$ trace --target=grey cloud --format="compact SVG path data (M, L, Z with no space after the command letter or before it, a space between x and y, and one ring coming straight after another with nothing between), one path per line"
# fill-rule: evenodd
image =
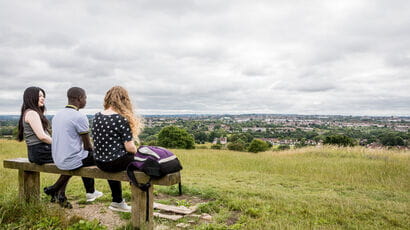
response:
M52 32L44 35L40 35L37 39L38 43L48 47L49 48L65 48L69 49L73 47L77 42L76 40L69 35L68 34Z
M79 45L75 52L82 57L89 57L94 59L97 61L104 61L113 62L120 61L118 62L138 60L142 56L139 56L146 53L140 51L142 50L135 49L126 46L118 45L117 46L108 44L104 42L99 43L93 42L88 42Z
M335 89L336 87L331 84L323 84L312 82L303 86L298 87L297 90L304 92L324 92Z
M0 31L0 45L3 47L25 47L31 45L30 40L30 36L28 33L24 32L17 31L10 27L11 26L2 25L2 29Z
M271 71L270 70L270 66L266 65L253 65L255 66L251 66L245 67L243 71L242 72L244 75L252 77L261 77L269 75Z
M390 65L400 68L407 68L407 70L410 66L410 52L405 50L403 50L392 54L386 55L385 58L386 62Z

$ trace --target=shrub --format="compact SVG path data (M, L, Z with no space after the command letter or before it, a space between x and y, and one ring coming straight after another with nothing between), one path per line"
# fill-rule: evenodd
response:
M199 144L203 144L207 141L209 137L208 136L205 132L201 131L202 132L197 132L194 134L195 140L196 143Z
M147 145L154 146L158 145L158 140L157 142L158 136L156 135L152 135L150 136L149 136L144 139L143 140L141 143L141 145Z
M381 144L385 145L386 146L404 146L405 144L403 138L393 133L389 133L385 134L380 138Z
M259 139L254 139L250 144L248 150L249 152L253 152L255 153L265 151L269 149L269 147L268 143Z
M338 135L339 134L335 135L327 136L326 137L323 143L326 144L342 146L352 146L356 145L356 141L354 139L344 135Z
M157 140L153 140L149 141L145 144L150 146L154 146L158 145Z
M228 137L228 141L231 142L238 142L236 141L240 140L246 143L250 143L253 139L253 136L251 134L247 133L241 133L237 134L234 134Z
M228 143L227 147L229 150L238 151L245 151L246 147L245 142L240 139L239 138L236 142L232 142Z
M194 147L194 139L192 135L188 133L185 129L179 128L175 126L168 126L161 129L161 130L158 135L158 145L163 147L170 148L174 148L193 149Z
M280 145L276 148L279 150L285 150L290 149L290 146L286 144L282 144L284 145Z

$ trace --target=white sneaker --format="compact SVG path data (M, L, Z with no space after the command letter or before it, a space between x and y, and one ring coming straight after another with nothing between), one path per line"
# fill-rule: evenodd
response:
M86 193L86 200L87 202L91 202L100 197L103 196L103 193L99 191L95 190L95 192L93 193Z
M131 212L131 206L127 205L124 199L121 203L114 202L113 201L109 207L109 209L116 211L123 212Z

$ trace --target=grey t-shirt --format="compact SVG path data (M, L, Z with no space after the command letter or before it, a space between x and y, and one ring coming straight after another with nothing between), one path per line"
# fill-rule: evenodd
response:
M88 151L83 149L83 143L80 135L84 134L89 132L89 123L87 117L82 113L72 108L67 107L59 112L53 117L52 122L52 155L54 162L59 169L64 170L70 170L78 168L82 166L82 160L88 156Z

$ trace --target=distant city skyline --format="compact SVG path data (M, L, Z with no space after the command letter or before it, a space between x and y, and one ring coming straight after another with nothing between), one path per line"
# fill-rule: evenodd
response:
M124 86L130 93L138 113L147 115L176 114L249 114L253 113L274 114L387 116L410 116L410 2L402 0L394 1L351 0L345 1L233 1L184 1L180 0L140 1L73 1L65 2L45 1L0 1L0 115L19 114L24 89L30 86L39 86L46 91L47 114L54 114L66 105L66 91L69 87L78 86L84 88L88 95L88 103L84 113L93 114L101 110L105 92L114 85Z

